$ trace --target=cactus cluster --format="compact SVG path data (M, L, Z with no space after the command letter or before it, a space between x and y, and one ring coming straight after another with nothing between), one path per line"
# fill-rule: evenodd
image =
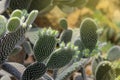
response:
M3 69L10 73L11 74L17 79L24 80L29 80L44 79L57 80L67 79L68 76L75 71L78 70L81 65L80 63L80 58L84 58L82 54L84 54L84 50L88 48L91 52L92 54L92 50L96 48L95 47L97 42L97 36L96 29L97 31L97 26L93 20L88 18L88 19L83 20L83 21L80 27L80 36L74 43L74 44L71 43L71 39L73 35L73 31L69 29L68 24L66 19L61 19L60 21L60 25L63 29L63 32L58 38L59 32L50 28L46 29L48 28L41 29L41 28L32 29L31 28L32 24L37 16L38 12L37 10L34 10L29 13L30 14L26 13L26 10L15 10L13 9L14 10L11 14L8 20L3 16L2 15L0 16L1 22L1 32L0 37L1 35L0 42L0 56L0 63ZM10 55L16 54L20 52L23 49L28 56L33 55L35 58L34 62L30 64L24 69L22 73L16 68L13 66L5 62L9 56ZM62 72L58 74L62 76L62 78L60 79L60 77L58 76L52 78L47 74L47 70L53 70L66 69L64 68L69 66L70 65L72 66L67 69L67 72ZM28 4L27 5L21 4L22 0L21 2L16 0L17 1L13 1L14 3L11 2L10 5L11 6L10 8L14 7L16 4L15 2L19 3L18 8L23 9L25 6L29 11L28 5L30 6L28 2L30 2L28 0L24 1ZM89 29L91 29L86 31L85 28ZM31 4L34 2L31 0ZM57 46L58 43L61 46ZM19 5L25 5L23 6L19 7L21 6ZM43 5L43 9L44 7L46 5ZM37 5L36 6L32 6L32 7L36 7ZM64 74L65 74L65 76L61 75ZM87 38L88 36L89 38L89 39ZM47 6L49 3L48 1L48 3ZM30 30L32 31L27 31ZM75 59L78 58L79 58L79 59ZM75 61L75 65L74 63Z

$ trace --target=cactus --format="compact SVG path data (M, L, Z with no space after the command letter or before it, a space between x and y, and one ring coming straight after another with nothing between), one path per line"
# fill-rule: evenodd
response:
M62 28L66 30L67 30L68 26L68 24L66 20L66 19L63 18L62 20L61 18L59 23Z
M71 61L77 50L76 51L77 48L71 44L69 42L65 48L65 44L63 43L62 43L60 48L59 48L54 51L53 52L47 64L48 69L57 69L62 67L66 65Z
M29 24L24 23L22 24L21 25L18 29L17 29L14 31L9 33L9 32L4 35L0 40L1 45L0 46L0 51L1 49L0 56L1 54L0 59L0 63L2 63L6 60L8 56L12 51L17 43L23 36L25 33L31 26L27 25ZM6 25L9 26L15 24L13 23L12 24L9 22L7 22L11 24ZM32 15L31 13L29 16ZM29 19L31 19L30 16ZM15 25L13 26L17 27ZM37 16L32 16L35 17ZM31 22L33 22L32 20Z
M17 9L18 10L14 10L10 16L11 17L16 17L21 18L23 13L21 10Z
M118 60L120 57L120 46L113 46L107 53L107 59L111 61Z
M97 56L96 58L95 56L92 62L92 72L94 76L95 74L96 69L100 62L104 61L103 60L101 56Z
M20 19L18 17L14 17L9 19L7 24L6 25L8 31L11 32L16 31L19 26L20 28Z
M81 41L82 41L85 48L90 50L91 53L92 51L95 47L97 42L98 36L96 30L97 32L97 26L95 22L91 19L89 18L87 18L83 20L80 27L80 35Z
M64 42L66 44L71 41L72 35L72 30L64 30L60 37L61 42Z
M78 70L81 65L81 63L80 62L82 61L79 61L74 63L73 64L62 72L58 75L57 74L57 78L54 80L66 80L74 71Z
M45 64L38 62L36 62L32 64L27 67L22 76L21 80L35 80L39 78L44 75L45 71L46 73L46 68Z
M0 37L4 32L5 34L7 20L4 16L0 15Z
M114 80L115 78L115 73L112 67L112 64L108 61L102 61L97 67L95 73L96 80Z
M48 58L55 48L57 41L55 37L56 36L58 32L54 30L53 31L50 27L47 31L45 28L42 32L39 32L39 38L36 42L34 46L34 51L37 61L41 62L45 60L47 58Z
M31 11L28 17L29 18L27 18L25 23L28 25L32 24L36 17L37 17L38 13L38 11L36 10L32 10L34 11Z

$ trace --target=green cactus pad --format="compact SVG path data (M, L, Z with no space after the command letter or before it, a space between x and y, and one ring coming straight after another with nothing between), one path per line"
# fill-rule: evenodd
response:
M68 28L68 24L66 19L62 18L64 19L61 19L59 23L62 28L66 30Z
M72 30L64 30L60 37L61 42L64 42L66 44L71 41L72 35Z
M27 67L22 76L22 79L20 80L35 80L39 78L44 75L46 71L46 67L45 64L37 62L36 62L32 64Z
M107 53L107 59L111 61L117 60L120 59L120 46L113 46Z
M34 46L34 53L36 57L37 61L41 62L46 59L46 58L50 56L50 55L53 51L55 48L57 42L56 38L55 38L58 32L54 30L53 31L50 27L49 29L44 29L40 32L39 33L39 37Z
M29 25L33 23L37 16L38 15L38 11L36 10L32 10L34 11L31 11L27 19L26 20L26 24Z
M7 24L6 25L8 31L11 32L16 31L19 26L20 28L20 19L18 17L14 17L9 19Z
M89 18L87 18L83 20L80 27L80 36L81 40L83 43L85 48L89 49L90 51L91 53L92 51L95 47L97 42L98 36L96 30L97 32L97 26L95 22L91 19Z
M6 28L6 26L7 20L4 16L0 15L0 36L5 32Z
M70 44L71 45L67 44L66 48L65 46L62 42L63 45L59 48L53 52L47 64L48 69L57 69L62 67L66 65L71 61L77 50L76 47Z
M114 80L115 76L115 73L112 67L112 64L108 61L104 61L100 62L100 63L97 67L95 73L96 80Z
M22 12L21 10L17 9L18 10L14 10L10 16L11 17L16 17L21 18L23 13Z

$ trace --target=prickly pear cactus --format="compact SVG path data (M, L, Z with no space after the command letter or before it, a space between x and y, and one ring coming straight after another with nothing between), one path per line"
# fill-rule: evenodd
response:
M0 36L5 32L6 28L6 26L7 20L4 16L0 15Z
M16 17L21 18L23 13L21 10L17 9L15 10L14 10L10 16L11 17Z
M68 26L67 20L63 18L62 20L61 18L59 23L62 28L66 30L67 30Z
M120 57L120 46L113 46L107 53L107 59L111 61L118 60Z
M37 61L41 62L45 60L47 58L48 58L55 48L57 42L56 35L59 33L55 30L53 30L50 28L48 29L43 29L41 32L40 31L38 35L39 37L34 46L34 51Z
M19 18L17 17L12 17L14 18L10 18L8 21L8 22L6 26L8 31L11 32L16 31L19 26L20 28L20 25L21 23Z
M112 66L111 62L108 61L104 61L100 63L97 67L95 73L96 80L114 80L115 78L115 73L112 67Z
M0 59L0 63L2 63L6 60L8 56L13 50L18 41L20 40L28 29L31 28L30 24L22 23L20 27L16 30L14 31L9 33L8 31L4 36L1 37L0 42L1 46L0 44L0 56L1 54ZM15 24L13 23L11 24L10 22L10 25ZM35 11L33 9L33 11L31 13ZM31 16L33 14L28 15ZM37 16L33 16L34 18ZM30 17L28 18L31 19ZM32 24L32 21L31 22Z
M80 36L81 40L83 43L84 47L90 50L90 53L95 47L97 42L98 36L96 30L97 32L97 26L95 22L95 20L94 22L91 18L87 18L83 20L80 27Z
M46 67L45 64L38 62L36 62L32 64L27 67L22 76L22 79L20 80L35 80L39 78L44 75L46 71Z
M92 72L94 76L95 74L95 72L96 68L101 61L103 61L102 57L101 56L97 56L96 58L95 56L92 62Z
M72 35L72 30L64 30L60 37L61 42L64 42L66 44L71 41Z
M69 43L68 43L66 47L64 43L62 43L60 48L56 49L52 54L47 64L48 69L57 69L62 67L66 65L70 62L77 51L77 48L73 45Z
M80 61L78 62L73 63L70 67L69 67L59 74L58 74L56 79L54 80L67 80L68 77L75 71L79 68L81 64Z

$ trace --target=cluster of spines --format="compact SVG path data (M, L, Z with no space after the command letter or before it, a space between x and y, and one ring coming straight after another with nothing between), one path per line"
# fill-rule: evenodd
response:
M34 46L34 51L37 61L41 62L45 60L47 58L48 58L55 48L56 46L57 41L56 36L58 33L56 30L52 30L51 28L47 29L43 29L41 32L40 31L38 35L39 37Z

